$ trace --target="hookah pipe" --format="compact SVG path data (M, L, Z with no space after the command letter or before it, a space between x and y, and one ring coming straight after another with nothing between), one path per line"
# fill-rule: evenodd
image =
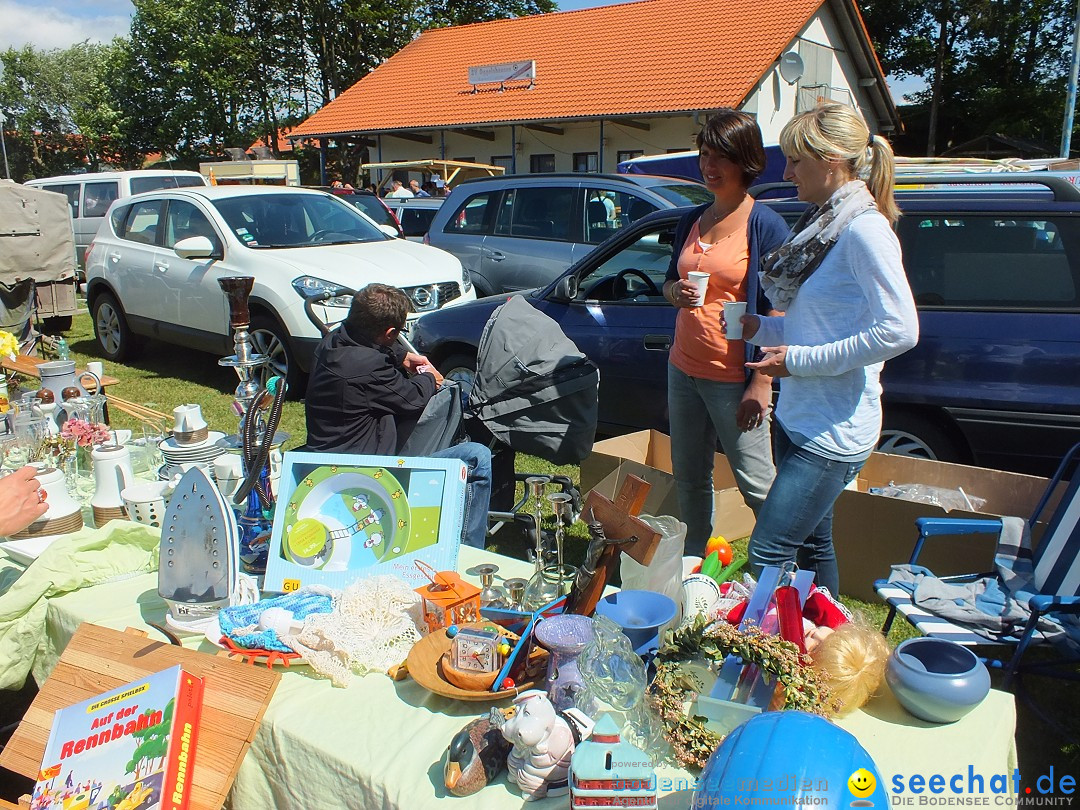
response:
M273 507L275 500L262 476L271 451L271 443L268 439L275 435L282 413L287 385L280 377L274 376L268 381L248 408L242 422L242 456L247 474L232 498L235 506L241 506L254 488L266 508ZM262 433L263 441L258 441L258 412L272 394L269 410Z

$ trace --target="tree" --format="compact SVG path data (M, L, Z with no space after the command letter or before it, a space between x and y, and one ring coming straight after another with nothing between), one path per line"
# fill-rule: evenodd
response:
M886 73L902 78L912 76L925 78L929 87L911 98L927 110L927 154L932 155L951 144L995 132L1054 143L1060 126L1064 102L1064 79L1068 68L1074 7L1071 0L935 0L927 5L911 0L868 0L862 6L868 29Z
M16 177L38 176L80 169L96 170L103 164L113 164L123 152L117 124L121 117L106 88L108 66L123 46L119 40L107 45L81 43L66 49L43 51L28 45L18 49L10 48L0 54L0 104L7 117L6 131L13 132L12 156Z

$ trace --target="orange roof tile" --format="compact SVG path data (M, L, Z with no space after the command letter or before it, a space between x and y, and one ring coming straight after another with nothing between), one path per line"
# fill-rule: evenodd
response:
M427 31L293 130L291 136L381 131L406 128L443 127L489 123L674 112L740 105L768 68L822 4L822 0L713 0L699 3L686 0L641 0L612 6L523 17ZM475 94L467 79L467 67L531 59L536 61L535 87L516 82L500 93L496 85L483 85Z

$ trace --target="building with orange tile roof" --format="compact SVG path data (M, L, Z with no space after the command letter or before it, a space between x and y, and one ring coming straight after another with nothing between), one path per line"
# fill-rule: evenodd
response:
M693 4L682 0L641 0L612 6L522 17L427 31L290 132L287 137L367 145L371 162L445 158L503 165L508 171L613 171L618 161L637 156L689 149L703 119L711 110L728 105L756 114L767 143L773 143L790 116L825 99L841 100L859 109L874 132L889 133L900 123L855 0L734 0ZM476 68L516 64L518 77L497 81L498 69L478 81Z

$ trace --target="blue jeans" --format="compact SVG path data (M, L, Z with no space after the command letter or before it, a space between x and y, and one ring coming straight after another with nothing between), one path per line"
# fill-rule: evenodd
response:
M713 472L715 448L718 439L731 467L744 501L756 514L764 503L775 473L770 438L770 421L767 417L761 426L746 432L739 429L734 418L746 388L741 382L725 383L691 377L669 363L668 370L668 398L672 464L681 516L687 527L684 553L701 555L713 529Z
M839 579L832 534L833 506L845 486L856 477L865 462L847 462L835 461L794 445L781 425L777 423L773 432L776 467L776 476L749 541L749 559L756 577L764 566L795 562L802 568L816 571L815 583L826 588L835 596L839 594Z
M465 544L482 549L485 545L491 492L491 452L486 446L473 442L466 442L432 453L431 457L458 459L465 462L468 470L466 492L464 530L463 539Z

